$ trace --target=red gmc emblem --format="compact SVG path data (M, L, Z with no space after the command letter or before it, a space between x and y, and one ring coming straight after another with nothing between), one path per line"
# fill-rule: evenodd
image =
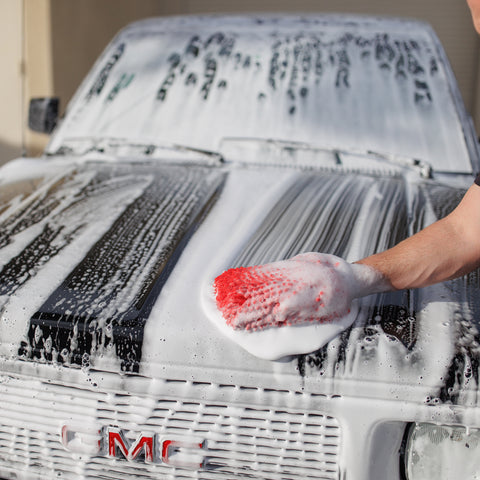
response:
M133 461L143 461L149 463L161 463L171 466L197 470L203 467L205 458L203 454L205 450L205 440L185 441L184 439L146 433L139 434L134 441L128 441L126 432L118 428L112 427L101 429L96 429L92 427L63 425L61 432L61 440L64 447L71 452L95 455L105 455L109 457Z

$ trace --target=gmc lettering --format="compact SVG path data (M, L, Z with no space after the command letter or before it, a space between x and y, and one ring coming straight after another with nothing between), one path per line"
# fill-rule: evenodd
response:
M147 433L140 433L133 442L128 440L125 432L119 428L109 427L102 429L95 429L96 436L91 433L87 437L85 427L68 425L63 425L61 431L61 442L67 450L77 453L86 453L94 455L105 455L109 457L131 461L143 461L147 463L160 463L171 466L197 470L204 466L205 441L184 441L178 438L167 438L163 436Z

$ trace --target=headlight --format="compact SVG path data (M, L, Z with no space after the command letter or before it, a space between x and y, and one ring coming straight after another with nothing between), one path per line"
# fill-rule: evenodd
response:
M454 426L447 426L422 423L412 425L408 435L405 454L405 469L408 480L449 480L453 479L464 480L480 480L480 430Z

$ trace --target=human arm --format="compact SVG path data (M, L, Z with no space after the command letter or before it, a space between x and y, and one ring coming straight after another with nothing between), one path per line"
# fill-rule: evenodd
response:
M461 276L480 266L480 186L473 183L456 209L446 217L429 226L390 249L361 260L355 263L370 266L381 274L392 289L418 288Z
M480 0L467 0L467 4L469 5L471 13L474 26L478 33L480 33Z

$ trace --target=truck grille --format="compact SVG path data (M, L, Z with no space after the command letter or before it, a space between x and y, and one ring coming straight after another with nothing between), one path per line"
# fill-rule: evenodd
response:
M84 478L107 479L131 478L152 479L199 479L203 480L252 478L269 480L324 479L339 479L338 457L341 441L339 424L335 418L317 412L280 407L279 398L294 395L301 396L309 394L256 390L258 404L262 403L262 394L268 398L276 398L275 407L269 408L246 404L193 399L204 394L195 384L185 382L182 391L189 400L176 398L103 393L75 388L9 378L0 383L0 403L4 421L0 427L0 478L51 478L74 479ZM148 463L141 455L129 461L120 453L114 458L109 457L104 433L109 426L125 433L125 444L132 445L144 432L151 432L157 439L168 438L202 442L203 448L187 458L189 463L204 464L200 467L169 465L161 462L161 447L155 447L159 457ZM65 449L61 441L62 425L84 433L74 441L74 452ZM99 454L89 451L99 441L102 449ZM231 386L238 393L241 389ZM221 386L209 386L218 390Z

